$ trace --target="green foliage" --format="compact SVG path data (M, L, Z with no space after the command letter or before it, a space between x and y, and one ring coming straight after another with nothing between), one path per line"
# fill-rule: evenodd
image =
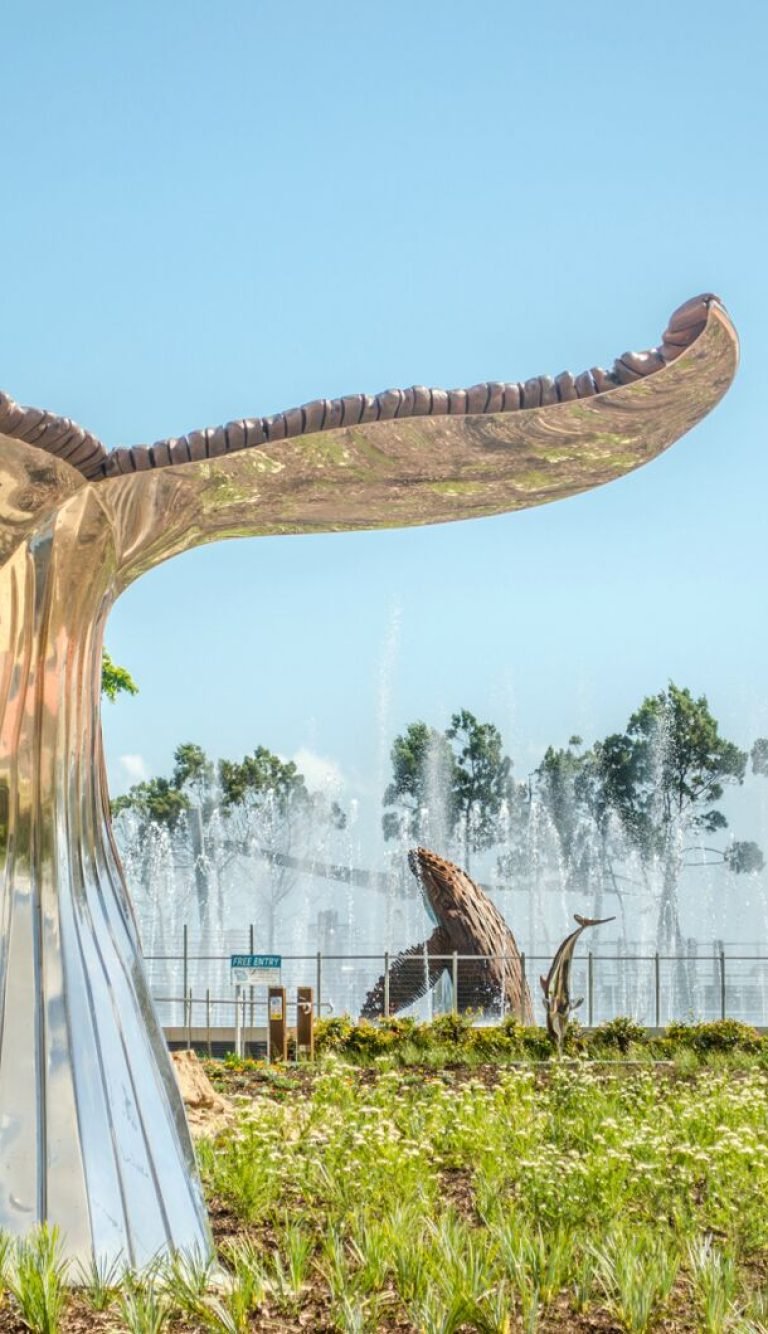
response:
M252 755L246 755L241 763L225 760L219 761L218 774L223 803L225 807L242 806L249 802L257 804L267 798L273 800L281 813L285 812L292 803L304 803L310 801L304 778L293 761L284 761L265 747L259 745Z
M182 814L190 809L190 801L186 794L178 789L173 782L163 778L152 778L131 787L128 792L114 799L112 803L112 813L114 817L125 811L133 811L139 816L143 825L154 824L174 831Z
M736 1051L757 1052L763 1047L763 1040L757 1030L750 1026L734 1019L725 1019L717 1021L692 1024L674 1023L669 1024L665 1032L665 1038L669 1044L703 1053Z
M623 1054L627 1053L633 1045L641 1045L647 1040L644 1028L628 1017L619 1016L598 1027L593 1034L593 1043L609 1048L613 1047Z
M66 1300L66 1280L67 1266L61 1257L61 1243L58 1229L43 1225L27 1240L17 1244L15 1260L7 1280L8 1289L18 1305L24 1323L33 1334L58 1334Z
M396 837L404 830L411 839L423 837L421 826L422 812L429 804L435 791L446 793L449 805L448 816L449 833L454 826L456 815L452 807L455 779L455 760L449 743L445 735L421 721L409 725L403 734L395 738L391 752L393 777L384 794L383 805L396 809L384 811L383 830L386 839Z
M102 650L101 688L101 693L113 703L119 694L124 693L136 696L139 688L127 669L114 662L106 649Z
M498 820L503 804L514 798L511 760L504 755L501 734L492 723L481 723L470 711L462 710L453 715L446 736L454 744L455 758L454 795L456 818L463 826L466 861L470 852L491 847L498 837Z
M667 689L647 698L631 717L625 733L612 735L594 749L607 803L618 815L628 837L644 859L668 855L671 832L682 823L710 834L726 827L727 821L717 807L727 783L743 783L748 754L720 736L718 723L711 714L706 697L693 698L690 691L670 683Z
M391 751L393 777L384 794L384 807L383 828L386 839L405 833L411 839L422 839L441 845L459 830L463 846L463 856L467 865L472 852L491 847L499 839L499 817L504 804L513 802L517 794L512 778L512 762L503 752L502 738L494 724L480 722L469 710L463 709L452 716L448 729L443 733L420 721L410 724L404 733L396 738ZM445 827L439 827L434 807L441 806Z

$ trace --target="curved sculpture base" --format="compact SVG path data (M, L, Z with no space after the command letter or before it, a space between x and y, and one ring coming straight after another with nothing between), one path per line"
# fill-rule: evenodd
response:
M82 492L46 518L0 569L0 849L3 859L0 887L0 1229L21 1237L42 1221L60 1226L66 1258L88 1264L92 1257L141 1269L159 1253L174 1250L210 1252L210 1236L183 1107L143 973L137 933L109 832L99 721L101 629L108 608L114 567L112 529L98 503Z

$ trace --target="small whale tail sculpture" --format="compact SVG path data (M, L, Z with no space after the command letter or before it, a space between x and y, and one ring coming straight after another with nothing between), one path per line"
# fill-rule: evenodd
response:
M572 1001L570 993L570 980L573 955L577 941L585 929L616 920L613 916L603 919L591 919L578 914L573 914L579 928L567 936L558 949L546 977L540 977L546 1011L547 1031L561 1056L570 1014L583 1004L583 997Z

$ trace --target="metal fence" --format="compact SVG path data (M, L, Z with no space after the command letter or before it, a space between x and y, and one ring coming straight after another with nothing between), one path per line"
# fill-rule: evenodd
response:
M573 963L571 995L584 1000L577 1018L590 1028L622 1015L650 1028L661 1028L673 1020L694 1021L733 1018L761 1027L768 1027L768 946L722 946L699 953L700 946L678 956L647 952L588 952L577 956ZM451 955L406 957L395 953L341 954L319 953L282 955L282 981L291 999L300 985L313 986L316 1015L343 1014L359 1017L365 997L377 982L377 1014L399 1009L405 996L422 992L406 1011L425 1020L456 1009L463 1010L478 993L478 975L485 968L496 979L514 960L500 956ZM163 1025L168 1029L234 1029L236 1025L235 992L229 977L229 954L243 948L243 932L226 941L229 952L210 953L192 940L184 927L181 953L145 956L150 983ZM521 955L523 975L528 983L537 1023L545 1022L539 977L550 966L552 954ZM266 989L253 987L242 990L242 1026L257 1030L266 1023ZM495 992L489 982L477 1022L496 1022L512 1010L497 982Z

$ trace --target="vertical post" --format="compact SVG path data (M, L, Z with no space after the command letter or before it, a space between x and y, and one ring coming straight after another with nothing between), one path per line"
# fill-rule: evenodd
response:
M385 1019L389 1017L390 1011L390 958L389 951L386 951L384 957L384 985L383 1016Z
M520 978L519 1011L519 1019L522 1024L525 1017L526 968L526 956L525 952L521 952L520 957Z
M188 927L186 923L183 926L183 984L184 1010L186 1011L186 1000L188 988L188 973L189 969L188 946ZM186 1026L187 1017L186 1013L184 1015L184 1023Z
M210 988L206 988L206 1019L207 1041L207 1051L209 1059L212 1055L211 1030L211 1015Z
M455 1016L458 1012L458 953L454 949L452 957L452 1011Z
M250 1016L250 1026L252 1030L255 1026L254 1009L255 991L252 984L249 988ZM252 922L249 927L249 955L254 956L254 926Z
M657 1030L661 1027L660 1018L660 959L658 951L654 954L654 981L655 1003L655 1026Z
M726 1016L726 985L725 956L724 949L721 947L720 956L720 1016L721 1020L725 1020Z
M270 987L268 991L268 1023L270 1060L287 1060L286 991L284 987Z
M241 1013L240 1006L240 998L241 986L237 984L235 990L235 1054L239 1059L242 1055Z
M316 958L316 1014L317 1018L321 1018L322 988L322 953L318 950Z
M505 1019L506 1011L506 979L507 957L505 953L501 957L501 987L500 1010L500 1017L502 1021Z
M311 987L302 986L297 988L296 1056L297 1061L302 1054L309 1060L314 1060L314 1032L313 991Z
M187 1025L187 1051L191 1050L192 1044L192 1010L193 1006L192 989L190 986L188 994Z
M593 955L591 951L588 954L588 1027L592 1029L594 1021L594 972Z

